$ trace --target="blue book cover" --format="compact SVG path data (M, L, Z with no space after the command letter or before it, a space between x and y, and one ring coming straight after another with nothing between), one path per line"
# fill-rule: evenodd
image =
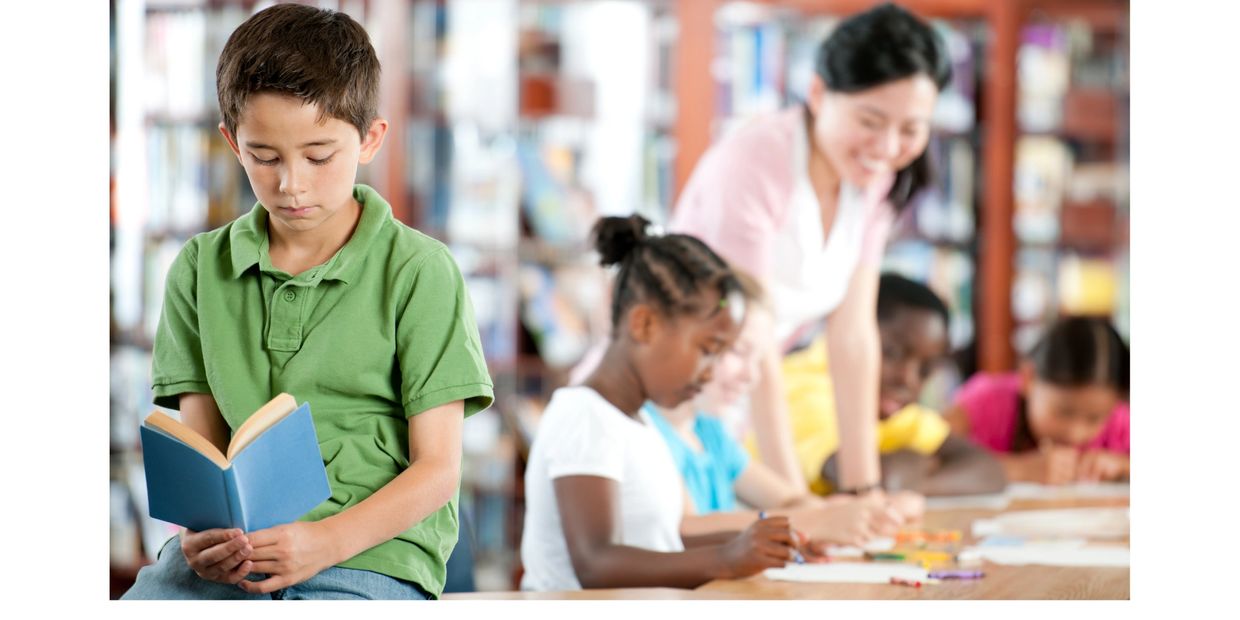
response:
M198 531L216 528L237 528L249 532L292 522L309 512L331 495L308 403L298 406L291 396L282 394L257 412L235 432L226 456L187 426L159 412L149 415L141 429L150 516Z

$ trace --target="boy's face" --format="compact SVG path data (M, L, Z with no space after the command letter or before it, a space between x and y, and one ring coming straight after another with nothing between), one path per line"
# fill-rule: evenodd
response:
M388 123L376 118L363 140L353 125L340 119L328 117L319 122L320 107L294 97L275 93L258 93L250 97L238 122L235 136L231 136L222 123L220 129L243 166L256 196L270 215L271 226L277 234L323 232L336 227L351 227L355 220L348 217L334 217L341 212L349 213L355 205L352 195L358 164L372 161L380 146Z
M885 419L918 399L924 382L938 361L946 354L948 347L947 327L939 314L927 309L900 307L886 320L879 323L882 352L882 363L880 383L879 412L880 419Z

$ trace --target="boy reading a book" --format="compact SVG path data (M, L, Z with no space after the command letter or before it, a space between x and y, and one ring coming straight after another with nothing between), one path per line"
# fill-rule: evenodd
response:
M180 409L182 420L223 449L245 418L281 391L310 404L332 495L299 521L253 532L230 530L185 531L162 549L155 565L143 569L125 598L426 598L442 593L447 559L457 540L462 419L489 406L493 395L463 278L444 245L394 220L389 205L372 188L354 184L357 166L373 160L388 126L377 114L379 63L364 29L345 14L295 5L277 5L253 15L231 35L218 61L217 86L223 120L219 129L244 167L259 203L235 222L191 239L171 266L152 359L155 404Z

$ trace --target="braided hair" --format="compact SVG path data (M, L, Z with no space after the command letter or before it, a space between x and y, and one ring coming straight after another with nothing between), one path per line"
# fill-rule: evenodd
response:
M636 303L650 303L667 317L696 314L707 309L709 304L717 304L712 313L727 308L738 322L744 310L742 286L726 262L700 240L693 236L682 234L653 235L648 232L650 222L639 214L626 217L603 217L593 226L592 235L602 266L618 266L612 298L611 316L613 333L617 333L620 321L626 311ZM711 290L719 295L716 303L700 293Z

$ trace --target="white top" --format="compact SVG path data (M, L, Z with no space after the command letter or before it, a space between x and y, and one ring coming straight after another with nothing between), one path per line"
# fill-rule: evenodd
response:
M853 185L843 182L837 200L836 212L827 238L824 242L821 208L808 174L808 138L803 123L797 123L793 164L793 173L796 179L791 198L790 213L777 231L773 246L774 256L767 284L775 314L775 332L777 341L786 347L800 329L811 327L818 320L829 315L843 299L862 252L866 211L863 194Z
M663 439L647 415L639 410L640 422L624 414L589 387L577 386L556 389L538 425L525 474L526 509L520 557L525 570L520 589L551 592L582 589L573 569L562 527L552 480L573 475L603 476L620 484L621 544L655 551L672 552L684 550L679 532L684 494L678 470Z

